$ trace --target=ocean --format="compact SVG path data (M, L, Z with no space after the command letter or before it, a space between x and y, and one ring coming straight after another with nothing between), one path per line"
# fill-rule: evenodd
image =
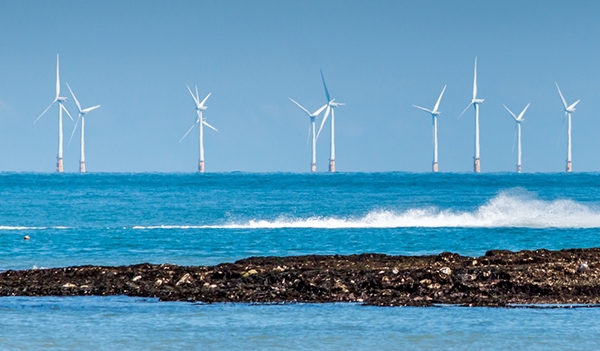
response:
M62 174L0 173L0 270L85 265L125 265L145 262L190 265L211 265L254 256L280 256L314 254L351 254L371 252L399 255L426 255L449 251L477 257L492 249L522 250L600 247L600 174L472 174L362 173L308 174L277 173L165 174ZM209 305L115 296L111 297L0 297L0 349L148 349L315 350L429 349L596 349L600 343L599 308L471 308L454 306L385 308L346 304L316 304L268 305L224 304Z

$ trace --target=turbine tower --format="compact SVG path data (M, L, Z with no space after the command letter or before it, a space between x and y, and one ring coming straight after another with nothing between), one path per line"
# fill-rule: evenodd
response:
M506 105L503 105L505 108L515 120L516 124L517 132L518 147L517 168L517 172L520 173L522 172L522 168L521 157L522 153L521 144L521 124L524 120L523 116L531 104L529 102L517 117ZM513 148L514 146L514 141L513 143Z
M460 116L464 114L471 105L473 105L475 110L475 145L474 168L474 172L479 173L480 171L480 153L479 130L479 105L483 103L485 99L477 99L477 56L475 59L474 72L473 95L472 99L468 106L464 109Z
M59 138L58 148L57 163L56 168L57 172L63 172L63 126L62 115L63 109L73 122L73 118L65 107L64 104L67 98L60 96L60 85L59 62L59 56L57 53L56 79L56 94L55 98L51 103L34 122L34 124L48 111L53 104L58 102L59 122L58 126Z
M211 93L210 93L200 102L199 97L197 85L195 91L196 94L192 93L191 89L187 86L189 92L193 99L196 108L196 112L197 116L194 123L180 140L180 143L192 130L196 124L199 124L199 158L198 171L203 174L205 169L204 164L204 157L203 134L203 126L206 126L216 131L218 131L217 129L206 122L206 119L203 118L203 111L207 111L207 106L205 106L206 100L210 97Z
M420 106L414 105L413 106L419 109L431 114L433 123L433 143L434 141L433 150L433 155L432 172L438 172L438 149L437 126L437 117L442 113L438 110L443 95L447 86L445 85L442 90L436 103L433 109L431 110Z
M327 104L324 105L315 112L311 113L297 102L290 98L290 100L304 111L310 118L310 122L309 133L313 132L312 133L312 149L311 168L311 172L316 172L316 133L315 120L322 111L329 105Z
M86 173L85 158L85 143L84 139L85 119L86 114L100 107L100 105L93 106L88 108L82 109L80 104L75 95L70 87L67 82L67 86L75 102L78 109L79 115L69 141L69 145L78 126L79 120L81 120L81 128L80 151L80 165L79 169L81 173Z
M577 105L580 101L579 99L570 105L567 105L566 101L557 83L555 82L557 88L563 104L564 109L568 122L568 144L567 151L566 172L568 173L572 172L572 165L571 132L571 119L572 113L574 113Z
M325 114L317 134L317 139L329 115L330 110L331 112L331 126L330 149L329 172L335 172L335 124L334 120L335 116L335 108L339 106L344 106L346 103L341 103L335 102L335 99L331 99L330 95L327 88L322 70L321 71L321 75L324 88L327 100L327 106Z

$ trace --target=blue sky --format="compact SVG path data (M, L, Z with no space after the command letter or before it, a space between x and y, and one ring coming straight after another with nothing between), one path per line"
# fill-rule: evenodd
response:
M481 160L483 172L514 171L517 153L512 152L514 123L501 104L518 112L531 101L523 127L523 170L527 172L563 172L566 158L566 123L554 81L558 82L568 102L582 99L573 118L573 171L600 171L600 118L595 111L600 110L600 26L598 1L305 1L101 1L3 2L0 20L0 171L54 171L57 145L57 108L52 108L36 125L32 123L54 98L55 54L61 53L62 95L70 97L65 106L73 113L77 110L64 83L69 82L83 106L103 105L86 118L86 158L88 171L123 172L195 172L198 158L197 137L178 142L196 118L193 103L184 85L197 85L201 96L212 91L205 118L220 131L205 130L206 171L308 172L311 154L306 141L309 118L287 99L291 96L312 111L326 102L318 69L323 69L331 95L347 105L336 110L337 169L341 171L394 171L427 172L432 165L431 117L410 105L432 107L443 85L448 84L439 119L440 171L467 172L472 170L474 115L471 109L459 120L458 116L471 99L473 59L479 57L479 96L486 101L481 107ZM327 128L318 141L318 171L327 171L329 137ZM79 155L78 139L65 149L65 171L77 171ZM65 121L67 140L75 123Z

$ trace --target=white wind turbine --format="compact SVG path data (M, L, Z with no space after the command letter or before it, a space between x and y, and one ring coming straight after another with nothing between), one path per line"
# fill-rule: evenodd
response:
M565 115L568 121L568 144L567 157L566 172L572 172L572 160L571 155L572 157L571 140L571 119L572 113L574 113L577 105L580 101L579 99L570 105L567 105L566 101L557 83L555 82L564 107Z
M315 120L318 115L329 105L327 104L324 105L315 112L311 113L297 102L290 98L290 100L303 110L310 118L310 122L311 124L309 128L309 134L312 130L312 149L311 168L311 172L316 172L316 135Z
M325 91L327 100L327 106L325 114L317 134L317 140L331 110L331 126L330 149L329 172L335 172L335 111L334 113L336 107L345 105L345 103L341 103L335 102L335 99L331 99L330 95L326 86L322 70L321 71L322 80L324 87Z
M517 133L517 138L518 146L517 151L518 149L517 166L517 172L521 174L522 168L521 157L522 153L521 144L521 124L524 120L523 116L531 104L529 102L517 117L506 105L503 105L505 108L511 115L515 120L516 121ZM514 148L514 143L513 146Z
M431 110L420 106L414 105L413 106L419 109L431 114L433 122L433 138L434 144L433 153L433 157L432 172L438 172L438 149L437 126L437 117L442 113L438 110L443 95L447 86L445 85L442 90L436 103L433 109Z
M203 127L206 126L216 131L218 131L217 129L206 122L206 119L203 118L203 111L207 111L207 106L205 106L206 100L210 97L211 93L210 93L200 102L199 97L197 85L195 91L196 94L192 93L191 89L187 86L188 91L192 97L195 104L197 117L194 123L180 140L180 143L192 130L196 124L199 124L199 159L198 170L200 173L204 173L204 157L203 134Z
M75 95L70 87L67 82L67 86L75 102L78 109L79 115L69 141L69 145L78 126L79 120L81 120L81 128L80 151L80 165L79 169L81 173L86 173L85 158L85 142L84 138L85 128L85 118L86 114L100 107L100 105L93 106L88 108L82 109L80 104Z
M473 105L475 109L475 146L474 167L474 171L479 174L480 170L480 152L479 129L479 105L483 103L485 99L477 99L477 56L475 59L474 72L473 95L472 101L469 104L463 111L460 116L464 114L471 105Z
M59 106L59 127L58 125L59 135L58 152L56 170L59 172L63 172L63 133L62 112L64 110L72 121L73 118L65 107L64 104L67 98L60 96L60 85L59 62L59 56L57 53L56 79L56 94L55 99L51 103L34 122L34 124L47 112L54 103L58 102Z

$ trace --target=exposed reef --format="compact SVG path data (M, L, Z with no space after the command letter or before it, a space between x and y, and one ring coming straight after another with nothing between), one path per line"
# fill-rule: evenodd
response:
M64 296L87 295L123 295L145 297L156 297L164 301L271 303L290 303L301 302L312 303L353 302L381 306L428 306L436 304L456 304L472 306L505 306L509 304L600 304L600 248L588 249L567 249L558 251L540 250L515 252L495 250L475 258L449 253L427 256L392 256L380 254L368 254L340 256L254 257L214 266L188 266L144 264L114 267L94 266L8 271L0 273L0 296Z

